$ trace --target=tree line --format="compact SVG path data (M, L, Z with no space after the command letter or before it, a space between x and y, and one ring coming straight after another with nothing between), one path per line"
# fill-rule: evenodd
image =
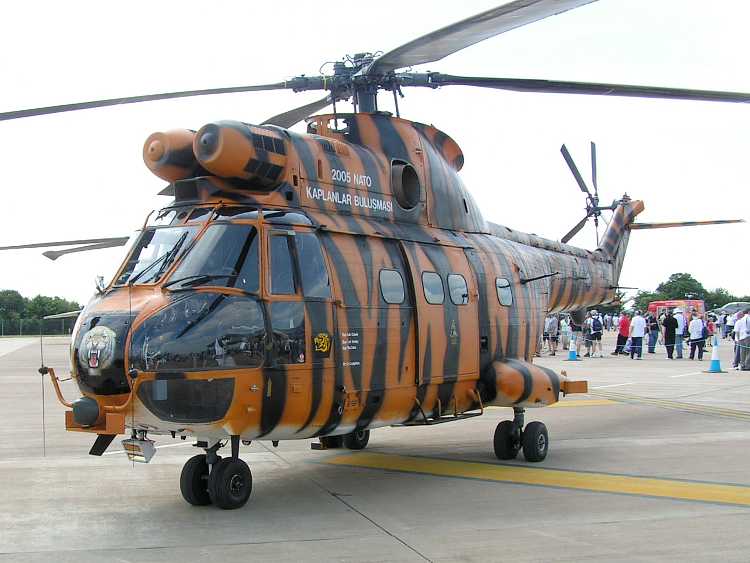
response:
M52 297L40 295L30 298L24 297L16 290L0 290L0 335L38 334L42 331L46 334L68 334L76 319L64 319L43 321L43 316L58 314L81 309L81 304L56 296Z
M646 310L649 302L663 300L690 299L704 300L707 311L717 309L730 302L741 301L750 302L750 295L739 296L731 294L728 290L721 288L707 290L701 283L688 273L675 273L670 276L668 280L658 285L654 291L639 290L634 299L634 309Z

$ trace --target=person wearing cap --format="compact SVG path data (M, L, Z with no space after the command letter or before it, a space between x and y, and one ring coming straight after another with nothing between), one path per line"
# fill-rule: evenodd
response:
M684 335L687 329L687 324L682 309L676 308L674 311L674 317L677 322L677 326L675 336L675 346L677 354L677 359L683 359L683 341Z

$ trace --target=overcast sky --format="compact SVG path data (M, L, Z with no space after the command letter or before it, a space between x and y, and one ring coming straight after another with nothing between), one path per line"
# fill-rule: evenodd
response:
M590 177L589 140L597 142L599 190L603 203L627 193L646 202L643 221L749 218L750 109L748 105L514 93L448 86L436 91L407 90L401 108L403 117L436 125L454 138L464 150L466 164L461 175L489 220L558 240L584 215L585 202L558 150L566 142L587 181ZM5 3L0 33L0 111L138 94L274 82L302 73L314 75L323 63L360 51L387 51L415 37L496 5L494 1L432 2L225 2L26 2ZM170 199L155 195L165 185L142 164L142 143L151 132L176 128L196 129L215 119L235 119L253 123L320 97L320 93L273 92L223 95L91 110L0 123L3 195L0 245L66 239L126 235L139 228L149 210L167 204ZM419 69L457 74L613 82L750 92L748 67L750 4L740 0L603 0L502 35ZM634 232L620 283L650 290L674 272L689 272L709 288L722 286L737 294L750 294L750 268L747 264L748 224ZM18 289L28 297L41 293L87 302L97 273L110 277L124 256L122 248L67 256L51 263L37 249L0 253L0 288ZM593 249L595 237L592 223L570 242ZM382 94L380 109L392 109L389 95Z

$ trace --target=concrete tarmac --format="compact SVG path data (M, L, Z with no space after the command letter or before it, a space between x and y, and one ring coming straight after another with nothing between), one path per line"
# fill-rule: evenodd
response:
M538 363L589 381L590 394L566 397L557 407L527 410L527 421L543 420L549 429L551 447L543 463L499 462L492 453L492 436L497 422L513 417L510 409L491 408L482 417L429 427L379 429L372 432L370 444L362 453L345 450L311 451L309 440L279 444L255 442L240 452L253 471L254 487L249 504L234 512L186 505L178 489L182 464L197 451L189 443L160 438L158 453L149 465L128 463L117 441L99 458L87 455L93 437L64 431L63 412L48 381L44 381L44 434L38 339L0 344L0 420L4 431L0 446L0 562L333 561L628 561L702 561L747 562L750 558L750 372L730 371L731 345L721 347L723 374L707 374L710 354L703 361L667 360L662 350L639 361L610 356L612 336L605 338L605 357L565 363L566 353L536 359ZM44 351L46 363L67 374L68 341L62 338L47 338ZM64 388L69 397L78 396L71 381Z

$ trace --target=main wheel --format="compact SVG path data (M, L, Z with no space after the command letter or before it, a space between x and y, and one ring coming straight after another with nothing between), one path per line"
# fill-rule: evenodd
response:
M548 451L549 443L548 433L546 427L542 422L534 421L527 425L522 434L522 441L524 456L527 461L532 462L539 462L545 459Z
M340 435L336 436L328 436L320 437L320 441L324 448L329 449L334 449L343 447L344 437Z
M212 468L208 482L208 491L211 499L216 506L223 509L236 509L245 505L252 491L252 475L248 466L243 460L232 458L224 458Z
M356 430L344 436L343 442L345 447L352 450L361 450L365 448L369 441L370 431L362 429L363 430Z
M206 461L206 455L195 455L186 462L182 470L180 478L180 490L185 500L190 504L196 506L202 506L211 504L211 499L208 492L209 467Z
M512 422L506 420L499 423L495 430L493 444L496 457L501 460L506 460L515 459L521 446L514 438L514 426Z

